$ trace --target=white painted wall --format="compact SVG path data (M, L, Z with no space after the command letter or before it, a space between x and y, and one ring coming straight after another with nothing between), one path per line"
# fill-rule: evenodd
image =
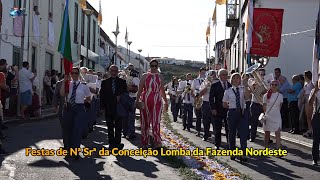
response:
M278 67L282 69L282 74L291 80L292 75L297 74L302 74L306 70L311 70L312 65L314 37L314 31L306 33L295 35L282 37L281 47L280 50L279 57L275 58L271 58L269 63L266 68L266 74L273 73L274 69ZM316 28L316 19L319 5L319 1L315 0L292 0L288 1L282 0L261 0L256 6L256 7L260 5L264 8L273 8L284 9L283 24L282 34L292 33ZM228 70L234 69L238 66L240 72L248 68L245 60L239 64L241 65L235 64L234 50L234 44L238 43L236 37L231 46L230 60ZM247 16L247 9L243 17L243 22L246 22ZM243 53L240 51L240 57L243 57ZM247 38L245 34L245 40ZM240 44L242 45L242 41Z

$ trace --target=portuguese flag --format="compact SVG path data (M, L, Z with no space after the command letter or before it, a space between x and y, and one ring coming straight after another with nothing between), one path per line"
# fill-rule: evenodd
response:
M69 16L68 10L69 4L69 0L66 0L66 3L64 13L63 21L61 29L59 44L58 49L59 52L63 57L64 68L65 74L70 74L71 71L73 66L72 58L71 45L70 29ZM69 83L70 82L66 81L65 88L66 92L70 91L69 90Z

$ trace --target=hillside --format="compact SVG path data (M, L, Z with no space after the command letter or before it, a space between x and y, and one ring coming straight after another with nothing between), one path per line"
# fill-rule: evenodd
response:
M188 73L192 73L192 74L194 78L197 77L199 69L199 68L192 67L187 65L177 65L161 64L160 67L161 73L164 77L165 83L166 83L170 82L173 76L178 76L179 79L185 79L185 75Z

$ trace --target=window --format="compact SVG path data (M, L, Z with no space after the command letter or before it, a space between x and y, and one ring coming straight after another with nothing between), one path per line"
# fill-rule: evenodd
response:
M45 70L52 70L53 64L53 54L52 54L48 52L46 52L45 63Z
M14 7L21 8L22 7L22 3L21 0L14 0Z
M93 46L92 51L95 52L95 49L96 45L95 47L96 37L96 22L97 21L93 20Z
M85 27L84 25L85 19L85 14L83 10L82 9L81 18L81 45L85 46L84 45L84 31Z
M74 42L77 43L78 43L77 36L78 38L78 5L79 4L75 3L74 19Z
M32 55L31 59L32 59L31 65L32 69L36 69L36 47L33 46L32 49L32 54L31 57Z
M91 33L89 33L91 29L91 19L89 15L88 17L88 30L89 30L87 34L87 48L90 49L92 48L90 48L91 44L90 40L91 36Z
M81 58L80 66L83 67L84 63L84 56L81 55L80 60Z
M92 65L91 69L93 69L94 71L95 67L95 63L96 62L92 61Z
M20 59L21 59L20 56L20 48L13 46L13 60L12 65L19 65ZM19 68L21 68L20 66Z

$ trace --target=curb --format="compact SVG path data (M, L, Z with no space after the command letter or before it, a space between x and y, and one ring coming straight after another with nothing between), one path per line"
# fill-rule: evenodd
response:
M302 141L291 138L285 136L281 136L281 140L287 143L298 146L298 147L311 151L312 149L312 145L311 143L307 143ZM265 133L264 132L262 129L257 129L257 133L264 136ZM271 133L270 134L270 138L275 139L275 135Z
M25 123L29 123L38 121L43 120L52 119L58 116L57 115L56 113L48 113L50 114L43 115L39 117L34 117L27 120L19 119L15 119L4 121L4 124L7 125L16 124Z

